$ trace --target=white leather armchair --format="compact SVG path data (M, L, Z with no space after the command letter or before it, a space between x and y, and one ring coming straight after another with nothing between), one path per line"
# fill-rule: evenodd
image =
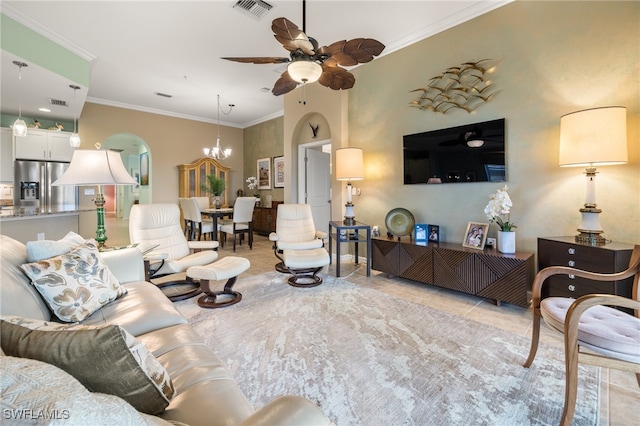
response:
M274 254L281 261L274 266L279 272L290 273L289 269L284 264L284 260L282 254L284 250L308 250L324 247L324 242L328 237L327 233L320 231L316 231L313 219L310 205L306 204L280 204L277 209L276 230L269 235L269 239L273 242Z
M180 226L180 211L176 204L165 203L161 204L137 204L132 207L129 220L129 234L131 243L147 246L156 246L153 250L145 255L144 260L149 263L147 274L148 280L172 274L184 272L191 266L199 266L208 264L218 259L218 254L215 250L218 246L218 241L187 241Z

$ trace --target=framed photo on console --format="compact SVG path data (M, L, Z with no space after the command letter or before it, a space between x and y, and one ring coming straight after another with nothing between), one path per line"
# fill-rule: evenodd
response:
M440 234L439 226L437 225L430 225L432 224L428 225L428 241L431 242L439 242Z
M487 236L487 233L489 228L489 224L485 223L469 222L465 233L465 237L462 245L465 247L483 250Z
M415 238L415 242L418 243L423 242L427 242L428 230L428 226L430 225L424 224L415 224L414 228Z

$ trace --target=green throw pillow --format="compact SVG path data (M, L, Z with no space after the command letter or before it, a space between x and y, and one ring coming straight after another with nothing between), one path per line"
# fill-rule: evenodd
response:
M21 267L57 318L66 322L76 322L81 321L108 303L127 293L126 288L121 286L117 279L111 272L101 258L94 239L88 241L64 254L47 259L21 265Z
M0 344L5 354L9 356L34 359L54 365L72 375L90 391L111 394L122 398L139 411L148 414L158 414L164 411L175 392L173 385L165 369L144 345L123 329L116 325L105 325L95 326L62 324L16 317L0 317Z

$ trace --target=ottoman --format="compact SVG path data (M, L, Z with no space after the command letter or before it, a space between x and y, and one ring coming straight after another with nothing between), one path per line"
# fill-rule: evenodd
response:
M322 278L316 275L324 266L328 265L330 261L328 253L324 248L316 248L305 250L296 250L286 249L283 251L284 263L288 270L292 275L288 280L289 284L296 287L312 287L322 284Z
M198 298L197 302L200 307L207 308L218 308L232 305L238 302L242 299L242 294L232 289L239 275L250 267L250 263L248 259L240 257L228 256L207 265L201 266L192 266L187 269L187 276L200 281L200 290L205 294ZM228 279L222 291L213 291L211 281L219 281Z

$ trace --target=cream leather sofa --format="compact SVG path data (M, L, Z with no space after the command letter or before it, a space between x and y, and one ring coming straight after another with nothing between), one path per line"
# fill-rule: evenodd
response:
M129 292L88 317L82 324L117 324L134 336L148 348L166 369L175 387L175 395L164 412L160 417L165 420L176 421L191 425L328 425L332 423L314 403L299 396L282 396L256 411L247 400L221 361L205 344L167 298L154 285L144 281L144 274L142 256L137 249L125 249L102 253L102 258L114 274ZM26 245L0 234L1 276L0 313L4 316L12 315L48 321L52 320L50 311L19 266L26 263Z

